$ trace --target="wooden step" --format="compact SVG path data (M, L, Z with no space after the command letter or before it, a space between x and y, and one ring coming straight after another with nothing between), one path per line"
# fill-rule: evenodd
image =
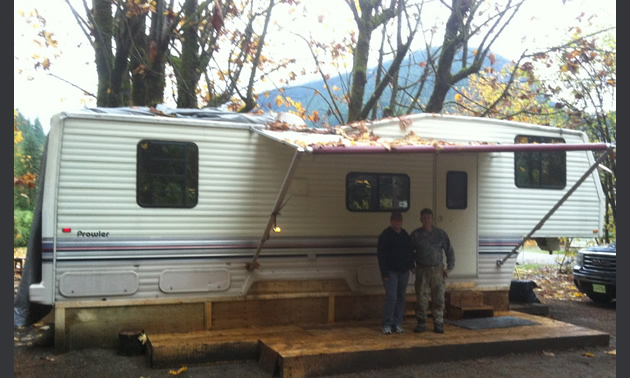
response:
M486 305L477 305L475 306L448 306L446 310L445 317L450 320L454 320L466 318L485 317L490 317L494 316L494 310L492 306Z
M484 305L484 296L482 292L473 290L459 290L453 291L446 292L445 297L445 303L446 303L452 306L465 307L469 307L480 306Z
M288 335L293 335L298 338L303 339L307 337L302 327L290 326L253 327L215 331L205 331L182 333L148 334L147 349L147 357L152 368L168 368L183 364L193 365L232 362L246 360L256 360L259 356L259 343L261 339L275 340L278 336L282 338Z

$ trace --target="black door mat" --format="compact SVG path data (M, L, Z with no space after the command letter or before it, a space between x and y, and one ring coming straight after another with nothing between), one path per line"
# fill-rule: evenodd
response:
M516 317L508 316L498 316L494 317L475 318L455 320L445 320L446 323L473 330L514 327L532 325L539 325L540 323Z

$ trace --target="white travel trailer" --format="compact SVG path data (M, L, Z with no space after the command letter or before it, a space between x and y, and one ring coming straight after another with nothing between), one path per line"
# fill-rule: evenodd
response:
M343 127L340 132L320 133L286 124L268 116L219 114L215 111L179 110L152 112L145 108L118 108L55 114L48 137L41 205L41 246L35 240L26 261L37 261L28 290L29 302L54 308L56 346L69 349L95 343L114 346L119 332L131 329L176 332L306 322L328 322L379 317L383 292L376 256L376 238L388 224L391 210L402 210L408 232L420 226L419 211L426 207L433 208L437 225L450 233L457 262L446 289L481 294L484 303L498 310L508 310L508 294L519 247L527 237L550 243L558 237L594 238L603 230L604 199L592 151L610 152L613 146L589 143L584 132L481 118L420 114ZM409 284L409 297L413 299L413 282Z

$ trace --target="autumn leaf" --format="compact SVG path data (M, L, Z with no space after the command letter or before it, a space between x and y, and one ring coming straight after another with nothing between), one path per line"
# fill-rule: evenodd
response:
M585 352L583 355L586 357L595 357L595 354L589 352Z
M616 357L616 350L611 350L613 351L609 351L605 352L606 354L611 355L615 355Z
M48 58L45 58L41 64L41 67L42 65L43 69L48 70L50 69L51 62L50 61Z
M184 372L187 371L187 367L185 366L177 370L178 371L170 370L169 373L171 375L179 375Z
M281 106L285 104L284 100L283 99L279 94L278 96L276 96L275 102L277 106Z
M412 124L413 122L412 120L406 117L401 116L400 118L399 116L399 126L401 131L406 132Z
M145 345L147 340L147 336L143 331L138 338L138 340L142 343L140 344Z

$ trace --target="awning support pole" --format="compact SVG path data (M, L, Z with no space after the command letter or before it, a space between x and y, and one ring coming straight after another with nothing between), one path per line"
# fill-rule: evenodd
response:
M302 154L300 150L296 150L288 170L285 176L284 181L279 192L265 229L258 244L256 251L251 262L246 265L248 271L252 271L257 268L257 260L266 240L268 240L270 231L279 212L289 187Z
M496 264L500 266L509 258L516 253L519 248L538 230L543 226L543 225L568 198L586 179L613 150L613 147L609 147L572 187L554 206L526 236L521 241L517 246L512 249L512 251L502 258L496 261Z

